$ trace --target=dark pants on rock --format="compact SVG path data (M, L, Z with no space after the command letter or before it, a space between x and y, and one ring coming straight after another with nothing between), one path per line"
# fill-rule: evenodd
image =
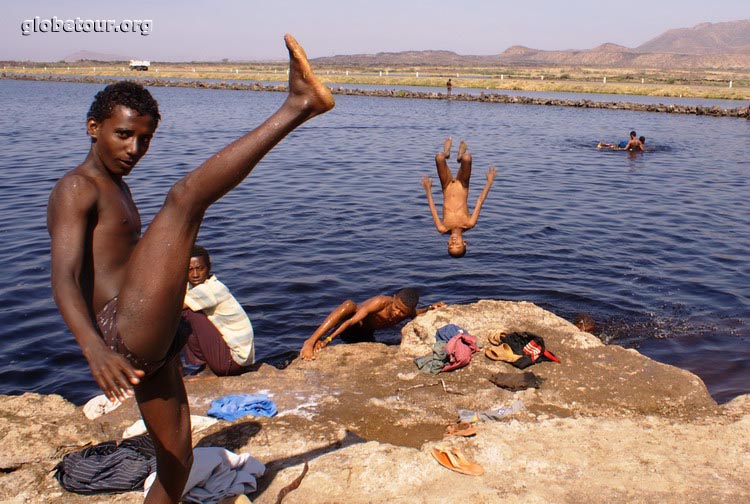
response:
M183 355L188 363L194 365L207 365L213 373L219 376L227 376L238 375L251 369L247 367L241 366L232 359L230 350L219 331L211 322L203 312L196 312L189 309L183 309L183 316L190 324L192 331L183 350Z

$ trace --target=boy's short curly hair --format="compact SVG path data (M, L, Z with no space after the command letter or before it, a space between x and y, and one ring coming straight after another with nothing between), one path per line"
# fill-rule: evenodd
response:
M199 245L194 244L192 248L190 257L200 257L204 258L205 263L210 271L211 266L211 262L209 252L203 247Z
M157 127L161 118L157 102L148 90L138 83L131 81L122 81L117 83L108 85L101 91L96 94L87 115L87 119L93 119L100 123L111 116L115 106L120 105L135 110L140 115L150 115L153 119Z
M400 290L395 293L395 297L401 301L406 307L412 310L416 309L416 307L419 301L419 294L415 289L411 288L405 288Z

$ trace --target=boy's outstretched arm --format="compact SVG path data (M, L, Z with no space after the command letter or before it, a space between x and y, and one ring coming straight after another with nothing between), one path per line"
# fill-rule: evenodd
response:
M445 302L441 301L438 302L433 304L432 304L425 308L419 308L415 309L414 313L414 317L425 313L432 310L445 306Z
M439 217L433 198L431 191L432 181L428 176L424 176L421 183L425 188L431 213L435 224L438 231L442 234L449 232L449 230L442 222Z
M359 304L355 313L348 319L340 324L338 328L328 336L320 340L316 348L322 348L328 345L334 338L338 336L350 327L362 321L368 316L382 310L391 302L391 298L386 296L375 296Z
M491 166L486 174L487 182L483 190L478 199L473 213L470 219L467 229L474 228L478 220L481 208L488 194L493 182L496 175L496 170L494 166Z

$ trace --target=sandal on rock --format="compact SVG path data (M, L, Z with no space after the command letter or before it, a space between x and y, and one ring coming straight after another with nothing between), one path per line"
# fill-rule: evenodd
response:
M452 447L451 450L452 453L457 460L459 465L473 475L480 475L484 473L484 470L482 466L476 463L470 461L461 453L457 447Z
M506 343L503 343L499 346L494 346L488 347L485 351L485 356L490 359L496 361L514 362L521 358L521 355L514 354L510 346Z
M478 476L484 473L484 469L479 465L469 461L462 455L458 449L454 447L450 451L438 448L432 448L431 452L433 457L436 459L439 464L453 471L468 475Z
M500 331L493 333L488 336L488 340L490 344L497 346L501 345L502 341L502 339L506 336L506 332L504 331Z
M445 431L444 436L455 436L468 437L476 435L477 432L475 427L469 422L459 422L459 423L448 425Z

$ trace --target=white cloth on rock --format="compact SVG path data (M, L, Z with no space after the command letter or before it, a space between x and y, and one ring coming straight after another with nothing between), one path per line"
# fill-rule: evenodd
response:
M190 415L191 427L191 432L194 434L207 428L218 422L218 419L199 415ZM147 431L144 421L142 419L135 422L123 431L122 438L125 439L146 433Z
M88 419L92 420L112 411L119 407L122 403L117 399L110 401L103 393L90 399L83 407L83 412Z
M257 489L257 479L265 473L265 465L247 453L236 454L221 447L200 447L193 450L194 460L181 501L198 504L214 504L227 497L252 493ZM146 496L155 479L156 473L152 473L146 480L144 486L144 496Z

